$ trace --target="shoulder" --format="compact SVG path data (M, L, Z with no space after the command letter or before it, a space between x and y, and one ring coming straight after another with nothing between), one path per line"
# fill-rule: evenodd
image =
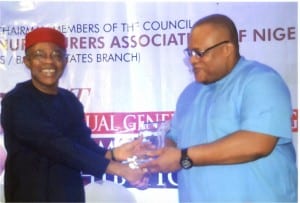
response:
M26 82L17 83L14 88L7 92L2 100L2 102L5 102L7 100L11 100L16 98L20 98L28 94L31 90L32 92L31 82L29 81L24 81Z
M60 94L64 97L66 97L77 100L77 97L70 91L64 88L59 88L59 94Z
M248 61L246 65L241 72L243 72L239 78L239 88L244 90L250 94L251 96L255 96L259 95L263 98L279 98L277 97L286 98L290 98L290 92L287 84L283 78L276 70L269 66L265 64L255 61Z
M190 83L184 88L183 92L191 92L198 91L203 88L204 85L201 83L194 81Z
M199 93L202 89L204 85L195 81L193 81L185 87L183 91L180 94L177 103L180 104L187 104L191 102Z
M273 68L270 66L266 64L253 60L247 60L244 58L240 58L242 59L238 62L237 67L240 67L241 73L249 77L249 76L253 76L257 77L259 76L263 77L268 76L277 77L281 78L280 74Z
M75 94L68 90L64 88L59 88L59 94L60 96L63 100L67 101L68 104L74 106L74 105L81 106L82 106L81 102L79 100L75 95Z
M202 88L203 84L199 83L195 81L192 82L185 87L182 92L181 95L192 95L196 93Z
M251 60L247 60L243 58L242 58L237 65L237 70L239 77L232 79L237 79L237 82L247 84L251 84L255 83L263 86L260 87L271 86L275 84L282 86L286 86L286 84L284 80L280 74L273 68L268 65L262 63L257 61Z

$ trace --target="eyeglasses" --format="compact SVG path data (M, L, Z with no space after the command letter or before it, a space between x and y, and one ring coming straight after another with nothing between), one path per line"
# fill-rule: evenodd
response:
M194 49L187 49L189 48L184 49L184 51L185 55L189 57L196 56L197 58L201 58L202 57L209 51L223 44L231 42L227 40L225 41L223 41L216 44L202 51L201 51Z
M44 52L40 50L38 50L34 52L27 55L28 57L33 58L31 59L41 62L47 61L46 60L49 56L50 58L50 59L56 62L62 62L66 57L66 56L65 52L61 51L55 51L51 52L50 56L48 55Z

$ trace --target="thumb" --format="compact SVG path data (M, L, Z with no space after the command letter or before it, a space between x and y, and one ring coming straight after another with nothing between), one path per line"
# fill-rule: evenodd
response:
M150 157L158 156L162 154L163 150L164 149L159 149L155 150L147 150L146 155Z

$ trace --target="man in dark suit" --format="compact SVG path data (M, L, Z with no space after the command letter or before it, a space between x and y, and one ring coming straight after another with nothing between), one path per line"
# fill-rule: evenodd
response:
M132 169L127 165L117 162L124 160L136 153L142 143L140 139L111 150L99 147L91 137L91 132L84 120L83 106L71 92L58 86L59 80L63 73L67 64L66 49L66 37L60 32L51 28L38 28L26 34L24 63L31 73L31 79L16 85L16 87L6 94L2 101L1 123L4 131L4 138L7 155L5 170L5 198L7 202L85 202L84 190L81 172L99 177L106 173L122 176L135 186L140 187L148 183L143 169Z

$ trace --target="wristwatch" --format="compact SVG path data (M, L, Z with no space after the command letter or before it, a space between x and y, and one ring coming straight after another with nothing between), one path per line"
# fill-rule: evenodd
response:
M193 162L192 161L188 156L187 152L188 148L185 148L181 150L181 155L180 164L183 169L188 169L192 167L193 166Z

